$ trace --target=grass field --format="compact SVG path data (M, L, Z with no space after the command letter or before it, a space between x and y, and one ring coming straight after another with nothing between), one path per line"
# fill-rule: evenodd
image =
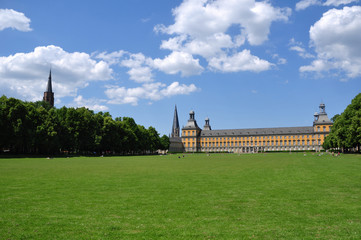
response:
M215 154L208 156L203 154L187 155L178 159L179 155L159 156L88 158L84 157L48 159L42 158L0 159L0 239L361 239L361 155L345 155L334 157L327 155L319 156L308 153L306 157L301 153L276 153L271 154L238 155L234 154Z

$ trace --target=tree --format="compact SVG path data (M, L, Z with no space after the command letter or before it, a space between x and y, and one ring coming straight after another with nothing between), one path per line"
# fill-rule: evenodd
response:
M1 128L0 135L0 150L4 150L8 148L9 146L9 141L8 137L9 137L11 133L10 124L8 117L8 113L7 102L8 101L7 97L3 95L0 99L0 130Z
M150 142L149 149L152 153L153 152L161 148L161 143L160 139L159 134L156 130L155 128L150 126L148 129L149 137L149 144Z
M325 149L334 148L339 148L343 151L356 150L360 152L361 140L361 92L352 100L351 104L348 105L342 114L338 115L338 114L331 119L334 120L334 124L329 135L325 140L324 147Z
M160 139L161 144L161 148L162 150L166 150L169 149L169 143L170 145L169 138L167 135L163 135Z
M70 152L87 154L96 152L101 153L106 152L128 154L133 154L153 152L159 148L162 144L157 131L152 126L147 129L143 126L136 124L133 118L127 117L122 118L118 117L113 120L112 116L108 113L96 113L86 108L69 108L63 107L59 109L53 108L47 103L40 101L34 103L30 102L26 102L13 98L8 98L3 95L0 99L0 150L5 150L9 149L14 153L21 153L54 154L68 151Z

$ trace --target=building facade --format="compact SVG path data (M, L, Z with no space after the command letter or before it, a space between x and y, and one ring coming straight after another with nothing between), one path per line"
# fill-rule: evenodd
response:
M204 126L202 130L196 123L194 110L189 113L189 119L186 125L182 129L182 142L185 152L223 152L248 153L270 151L320 151L325 138L329 133L333 123L329 119L325 110L325 104L321 103L319 107L319 112L314 113L314 119L313 126L299 127L260 128L248 129L238 129L216 130L212 130L207 117Z

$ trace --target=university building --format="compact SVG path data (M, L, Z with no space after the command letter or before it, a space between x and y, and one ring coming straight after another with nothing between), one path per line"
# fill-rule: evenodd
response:
M173 133L179 133L179 125L173 123L172 135L170 139L170 151L172 151L172 141L176 143L176 139L180 138L184 152L223 152L246 153L269 151L304 151L309 150L318 151L322 150L322 145L326 136L329 134L332 123L329 119L325 110L325 104L321 103L319 107L319 112L314 114L314 121L312 126L300 127L259 128L247 129L212 130L208 118L206 118L204 126L202 130L197 124L194 111L189 112L189 119L186 125L182 129L180 137ZM178 116L175 108L175 118L178 123ZM178 141L177 149L179 149L179 139Z

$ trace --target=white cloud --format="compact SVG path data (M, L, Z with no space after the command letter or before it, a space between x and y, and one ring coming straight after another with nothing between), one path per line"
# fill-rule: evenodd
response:
M317 59L312 62L311 65L301 67L300 72L307 72L311 71L320 72L333 70L339 72L344 72L349 77L356 77L361 76L361 47L360 43L361 35L361 6L354 6L352 7L345 7L339 10L335 9L330 10L323 14L322 18L313 25L310 29L310 35L311 43L314 47L317 54Z
M106 106L100 104L106 102L106 100L98 99L90 98L92 99L83 99L85 98L81 95L80 95L76 97L75 97L73 101L70 105L74 107L85 107L91 110L98 111L106 111L110 109Z
M237 25L246 33L248 41L254 45L258 45L266 40L269 33L269 26L273 21L282 20L287 20L291 10L287 8L275 8L267 2L256 2L253 0L217 0L213 1L185 0L181 5L173 10L173 14L175 18L175 23L167 27L163 26L157 26L156 30L170 34L187 35L194 39L200 40L219 33L225 33L233 24Z
M246 40L252 45L260 45L266 41L270 32L271 23L275 21L287 21L291 11L289 8L278 8L274 7L267 1L261 2L257 2L253 0L216 0L212 1L204 0L184 0L178 8L173 9L175 23L169 26L159 25L155 27L155 31L172 35L172 37L162 42L161 49L168 49L172 51L188 53L192 55L198 55L203 57L208 61L214 62L219 58L218 62L223 60L228 53L239 51L238 48L244 44ZM235 66L231 69L239 69L236 71L253 71L252 67L243 67ZM232 35L228 32L230 28L235 29L239 31ZM255 55L251 58L247 58L252 61L248 65L254 63ZM214 65L209 62L209 66ZM269 69L267 68L258 68L261 69ZM227 57L232 58L232 56Z
M250 50L244 50L241 52L237 53L232 56L227 56L225 55L217 58L213 58L209 60L209 65L211 69L218 70L224 72L228 72L249 71L258 72L267 70L271 68L272 64L255 56L251 55Z
M163 72L167 74L175 74L179 73L183 76L188 76L201 74L203 67L199 63L199 59L194 59L192 55L188 53L175 51L170 54L162 59L158 58L154 59L147 57L141 53L134 54L127 52L121 50L116 52L109 53L103 52L99 54L94 54L97 59L102 59L110 64L118 64L123 67L130 68L127 72L130 79L138 83L148 83L154 81L153 76L153 71L158 70Z
M163 59L154 59L153 64L154 68L158 69L168 74L176 74L180 72L182 76L186 76L202 74L201 73L203 70L199 63L199 59L194 59L192 55L188 53L182 52L172 52L171 54L167 56Z
M188 86L184 84L180 85L179 82L173 82L172 84L167 87L160 90L161 95L164 96L168 97L176 95L186 95L199 89L193 84L188 85Z
M272 58L277 60L277 64L282 65L286 64L287 63L287 59L281 57L277 54L274 54L273 53Z
M319 0L303 0L296 3L296 9L295 7L296 11L298 11L303 10L311 6L316 5L320 5L323 3Z
M133 80L136 82L140 83L151 82L153 81L153 77L152 70L149 65L153 63L151 58L147 58L141 53L137 53L139 54L129 54L128 53L129 57L121 61L120 64L121 66L126 67L130 69L127 73L129 74L131 80Z
M110 99L108 103L113 104L126 104L137 105L139 101L143 99L147 100L156 101L160 100L166 97L170 97L176 95L187 95L199 89L193 84L188 85L182 84L182 85L177 82L175 82L168 86L159 82L154 83L146 83L139 87L134 88L116 87L118 86L109 87L105 92L109 99Z
M107 80L112 79L112 69L110 69L108 64L103 61L98 62L94 60L86 53L76 52L70 53L57 46L50 45L46 46L36 47L33 52L25 53L19 53L5 57L0 57L0 84L1 90L0 95L10 93L22 99L34 101L41 99L46 87L49 69L52 68L53 86L53 90L58 98L66 96L75 96L77 92L78 88L83 88L87 86L90 81Z
M120 59L126 54L127 54L127 52L122 50L118 50L120 51L117 51L109 53L105 52L97 53L92 54L95 58L100 59L106 62L110 65L118 64L120 63Z
M129 75L131 80L133 80L139 83L147 82L151 82L153 81L152 76L152 69L148 67L135 67L137 68L132 68L127 72Z
M32 30L30 27L30 21L32 21L23 14L25 13L18 12L12 9L0 9L0 31L9 28L15 29L21 31L27 32Z
M289 49L298 53L299 56L306 59L307 58L315 58L315 56L308 52L306 50L303 46L304 45L300 42L295 41L295 40L296 39L292 38L289 43L290 47Z
M249 50L238 51L240 47L247 41L252 45L259 45L268 39L271 23L275 21L287 21L292 11L288 8L275 8L268 1L260 2L253 0L184 0L177 8L173 9L174 24L168 26L156 25L155 31L173 35L168 39L162 41L160 48L168 50L172 52L163 58L150 58L141 53L134 54L123 51L111 53L102 52L95 57L105 61L109 64L118 64L122 67L130 68L127 72L131 80L140 83L149 83L154 82L154 71L158 70L167 74L179 74L183 76L200 75L205 69L195 55L203 57L208 63L208 67L225 72L246 71L260 72L269 69L272 64L255 56L251 55ZM278 64L285 64L287 59L276 57ZM238 28L238 32L230 34L229 31L232 27L233 30Z
M358 0L328 0L322 5L329 6L333 6L346 5L352 3L360 1Z
M304 10L305 9L309 7L314 5L333 6L337 7L337 6L350 4L351 3L357 2L360 0L327 0L324 2L323 2L320 0L300 0L296 5L296 11Z
M153 70L151 66L154 61L150 58L145 57L142 53L133 54L123 50L113 52L109 53L106 52L96 53L93 54L95 58L104 60L106 62L110 65L118 64L122 67L129 68L128 73L130 79L138 83L153 82Z

